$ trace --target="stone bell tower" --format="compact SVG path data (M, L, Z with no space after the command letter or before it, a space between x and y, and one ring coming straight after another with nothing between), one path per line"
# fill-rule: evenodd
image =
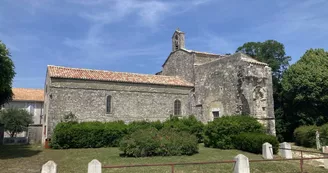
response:
M185 36L184 32L180 31L178 27L177 31L176 29L172 37L172 52L173 52L180 49L185 48Z

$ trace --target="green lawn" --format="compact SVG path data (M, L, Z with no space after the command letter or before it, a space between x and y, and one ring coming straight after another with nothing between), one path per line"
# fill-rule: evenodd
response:
M137 158L130 158L120 157L118 148L79 149L57 150L47 149L43 149L39 146L0 146L0 173L39 173L42 165L49 160L54 160L58 165L58 173L87 173L87 164L93 159L97 159L104 165L142 164L159 163L182 162L199 162L225 160L231 160L238 154L243 154L252 159L261 159L261 155L256 155L236 150L224 150L205 148L200 144L200 153L192 156L157 157ZM289 172L299 172L299 161L283 161L278 162L270 162L250 163L251 171L253 173L268 172L266 173ZM176 166L176 172L179 173L212 173L216 172L223 173L231 173L233 169L233 164L227 163L229 164L220 164L185 166ZM170 167L143 167L141 168L106 169L102 171L105 173L114 172L170 172ZM308 165L305 160L305 171L312 173L313 172L323 173L328 171L321 168L315 167Z

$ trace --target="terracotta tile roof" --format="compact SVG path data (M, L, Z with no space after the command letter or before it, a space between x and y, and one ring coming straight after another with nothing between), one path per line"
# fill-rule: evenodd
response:
M38 89L20 88L13 88L12 90L14 95L13 100L14 101L38 101L43 102L44 100L44 90L42 89Z
M129 73L123 72L118 72L99 70L86 69L55 66L49 65L48 68L48 73L50 77L58 78L75 79L93 80L104 81L110 81L123 82L134 83L155 84L162 85L181 86L185 86L192 87L193 84L179 77L175 76L152 75L146 74Z

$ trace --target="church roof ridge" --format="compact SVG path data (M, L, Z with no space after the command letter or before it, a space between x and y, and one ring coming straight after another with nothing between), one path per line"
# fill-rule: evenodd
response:
M101 70L81 68L64 67L62 66L48 65L48 72L50 77L59 78L74 79L93 80L104 81L123 82L132 83L153 84L162 85L179 86L183 86L192 87L193 84L177 76L168 76L160 75L144 74L124 72L118 72L105 70Z
M199 54L209 55L222 56L223 57L227 55L225 55L212 53L199 51L186 49L184 48L181 49L184 50L190 53L194 53Z

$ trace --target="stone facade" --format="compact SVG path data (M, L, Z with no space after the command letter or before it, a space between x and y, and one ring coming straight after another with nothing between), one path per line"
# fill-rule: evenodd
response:
M185 41L179 41L186 37L177 38L180 32L177 32L172 39L184 43L180 46L174 46L169 56L163 65L160 75L181 76L185 79L194 84L194 89L190 94L189 101L191 105L191 112L204 122L212 121L216 117L231 115L247 115L254 116L260 122L267 127L267 133L275 134L275 122L273 106L272 83L272 79L271 68L266 64L255 60L242 53L236 53L232 55L220 55L209 53L190 50L185 49L184 45ZM174 49L178 47L181 49Z
M158 85L111 82L95 81L81 81L66 79L60 79L52 78L50 83L47 86L47 91L45 105L49 107L44 109L47 111L47 117L45 125L47 130L45 137L50 137L56 124L62 120L63 116L71 112L77 117L78 121L113 121L122 120L126 122L145 120L154 121L159 120L163 121L173 114L174 100L179 100L181 103L181 115L187 115L191 114L188 98L192 87L186 87ZM107 96L112 96L111 105L112 109L110 113L106 113L106 102Z
M44 108L46 116L44 124L44 138L51 137L52 132L57 123L60 122L63 116L71 112L76 115L79 121L112 121L121 120L128 122L139 120L164 120L174 113L174 101L178 99L181 103L181 115L188 115L193 114L200 120L205 123L221 116L236 115L248 115L253 116L266 126L268 133L275 134L275 122L273 110L273 104L271 70L266 64L257 61L243 54L239 53L231 55L220 55L203 52L199 52L185 49L185 38L184 33L180 31L176 31L172 37L172 51L163 65L162 71L152 76L144 76L140 75L137 80L133 79L125 73L117 74L111 74L112 72L101 71L100 79L94 78L87 78L100 72L89 70L87 75L83 76L87 72L79 69L77 71L83 71L80 76L76 76L76 72L69 76L65 73L61 72L57 76L50 73L48 68L46 83ZM111 113L107 112L107 96L111 96ZM162 82L151 82L151 77L159 81L164 80L168 83ZM177 80L180 85L174 85L174 80ZM119 77L113 78L113 75L118 75ZM136 74L130 74L133 76L139 76ZM180 82L178 78L184 79Z

